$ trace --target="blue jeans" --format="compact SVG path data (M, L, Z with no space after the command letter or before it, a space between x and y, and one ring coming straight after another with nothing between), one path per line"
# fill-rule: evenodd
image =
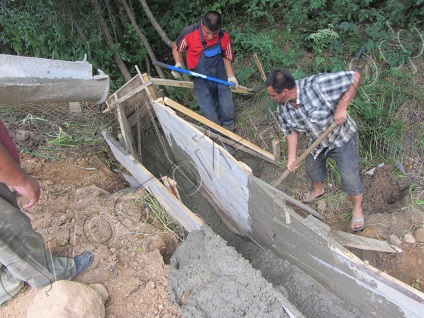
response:
M341 187L343 191L349 195L357 196L363 194L363 186L360 177L359 167L360 159L359 154L357 133L355 133L349 141L341 147L332 149L327 152L325 148L315 160L311 154L307 156L305 163L305 168L308 175L312 182L322 182L327 177L328 173L326 166L326 159L331 158L335 160L337 167L337 169L341 177Z
M197 85L196 80L195 81L195 92L198 103L204 117L221 126L232 131L235 119L235 110L231 91L229 87L221 84L210 82ZM206 80L200 79L202 81Z

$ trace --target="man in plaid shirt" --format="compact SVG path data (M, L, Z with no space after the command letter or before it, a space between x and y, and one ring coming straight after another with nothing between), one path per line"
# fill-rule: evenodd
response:
M353 232L364 230L364 221L362 205L363 189L358 166L360 161L358 150L357 125L347 112L350 101L354 98L360 79L360 74L356 71L345 71L333 73L318 74L310 77L295 81L292 75L287 70L277 69L270 73L265 83L269 97L279 103L278 120L282 130L286 137L288 157L287 162L287 169L293 173L298 167L291 167L296 159L298 133L304 133L310 138L310 144L320 136L334 121L339 126L313 150L306 159L305 164L306 171L313 184L313 190L302 195L302 202L307 203L313 202L324 194L323 180L327 177L326 158L334 159L341 177L341 187L349 196L353 203L353 212L351 226Z

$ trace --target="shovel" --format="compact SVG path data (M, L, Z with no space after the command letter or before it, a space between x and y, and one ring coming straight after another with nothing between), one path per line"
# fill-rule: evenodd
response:
M313 151L337 126L337 125L334 121L306 150L292 165L292 167L296 167L306 159L307 155ZM274 180L271 184L272 186L276 187L281 184L282 181L290 174L290 170L286 170L278 179Z
M190 71L185 69L179 68L169 65L157 61L153 61L153 65L160 66L160 67L175 71L182 73L187 74L191 76L214 82L232 87L236 87L235 83L232 83L218 79L205 75ZM263 87L253 88L249 88L239 85L237 85L237 88L243 90L250 92L255 93L259 92L262 88Z

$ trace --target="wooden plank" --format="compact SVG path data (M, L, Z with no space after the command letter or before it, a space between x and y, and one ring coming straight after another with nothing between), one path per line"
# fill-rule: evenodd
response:
M128 119L129 124L132 128L137 126L140 121L140 125L143 127L147 126L155 116L154 112L152 110L148 105L147 103L144 103L139 107L138 111L134 112Z
M149 89L145 90L146 94L151 102L154 102L152 101L157 99L157 97L154 89L152 86L148 86L148 88ZM142 74L141 73L137 65L135 67L137 71L138 76L142 82L144 84L150 81L150 79L148 75L146 73Z
M146 82L148 83L143 83L143 85L139 86L132 91L119 98L115 100L110 100L108 106L110 107L108 108L114 109L118 103L122 103L133 97L135 95L144 90L148 86L152 84L151 82ZM116 94L113 95L117 96Z
M171 148L175 152L183 148L183 152L180 150L179 159L182 162L191 162L193 168L200 177L202 186L209 190L210 195L215 201L219 201L219 206L244 232L249 233L251 230L251 221L248 216L248 192L247 188L248 184L248 176L252 173L250 168L243 163L239 162L226 151L175 114L175 111L156 102L154 102L153 106L161 124L163 131L170 143Z
M193 82L189 81L172 80L168 79L154 78L150 77L150 80L153 84L166 86L177 87L190 88L194 88L194 86ZM252 93L245 89L239 89L234 87L230 87L231 91L234 93L246 94L250 94Z
M226 136L259 153L272 160L276 160L275 156L252 143L242 137L223 128L215 123L196 113L187 108L180 104L170 99L165 97L165 104L183 113L204 124L212 128Z
M392 253L398 253L402 250L397 250L392 247L385 241L378 240L360 236L352 234L331 229L330 232L330 236L334 238L338 242L344 246L349 247L355 248L363 250L367 250L383 252Z
M155 197L155 198L167 212L189 232L199 230L205 223L192 212L180 201L157 179L142 165L124 150L106 131L102 131L102 135L111 149L115 157L140 183L147 191Z
M127 151L133 156L138 159L139 158L137 153L134 148L134 143L132 135L132 131L127 119L125 113L123 106L121 104L117 104L117 113L119 124L120 124L121 132L125 145Z
M316 211L308 206L297 200L291 197L285 193L277 189L261 180L259 180L263 189L268 192L271 196L276 197L280 197L289 202L295 205L305 211L321 220L325 220L323 219L325 218Z
M160 85L175 87L192 88L194 88L194 86L193 82L189 81L185 81L175 80L166 79L156 78L150 77L150 80L153 84Z
M132 92L135 89L143 84L141 80L138 76L134 76L133 78L129 80L126 84L119 89L108 98L106 102L107 105L109 110L112 110L111 104L113 104L116 100L125 95ZM136 101L141 99L140 96L136 95L131 98L127 99L124 103L122 103L125 108L129 105L133 104ZM134 110L125 110L130 112L127 116L131 114Z
M215 133L211 132L211 131L199 126L192 123L189 123L194 127L199 130L207 136L210 137L217 139L229 145L234 147L236 151L241 150L252 155L264 160L273 164L278 164L276 161L269 158L246 147L242 146L236 142L233 141Z
M310 216L306 217L302 223L308 226L311 230L313 230L319 235L329 241L334 240L343 246L352 247L360 249L391 253L398 253L402 251L399 249L395 249L389 245L386 241L377 240L348 233L339 231L332 229L327 225Z
M201 178L203 186L233 225L260 245L269 248L295 265L345 302L359 309L364 317L420 317L420 313L424 312L424 295L399 281L364 263L327 234L329 229L325 224L316 220L321 225L317 226L309 220L301 217L285 204L285 200L274 187L255 177L226 153L215 152L211 141L192 127L187 122L175 115L174 111L156 102L153 105L162 127L178 162L191 162Z
M338 297L349 303L362 312L364 317L419 317L424 307L423 299L417 296L410 287L400 282L394 284L394 280L389 281L377 270L365 264L349 252L343 252L335 246L331 246L319 237L291 226L289 226L274 218L276 232L274 250L281 256L297 266L316 280L329 291L334 293Z

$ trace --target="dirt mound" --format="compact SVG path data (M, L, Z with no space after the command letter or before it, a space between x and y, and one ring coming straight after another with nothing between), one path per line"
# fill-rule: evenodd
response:
M409 187L408 183L402 181L394 175L395 168L392 166L385 166L381 167L377 167L372 175L365 174L363 177L364 191L364 202L366 202L365 210L365 214L380 213L392 213L402 204L402 200L405 194L405 190Z
M166 263L175 249L178 241L174 234L164 231L160 223L153 220L144 209L141 198L147 194L142 189L126 188L122 181L92 167L93 157L76 158L67 157L57 161L50 161L25 155L22 161L25 169L40 181L42 193L39 203L29 210L25 211L31 219L34 228L43 235L46 242L46 248L56 255L66 255L71 256L88 250L95 254L93 265L82 275L75 280L87 284L102 283L110 293L106 304L106 316L110 318L119 317L180 317L177 307L169 305L167 289L169 267ZM26 286L19 294L0 308L0 317L26 317L27 308L39 291Z

